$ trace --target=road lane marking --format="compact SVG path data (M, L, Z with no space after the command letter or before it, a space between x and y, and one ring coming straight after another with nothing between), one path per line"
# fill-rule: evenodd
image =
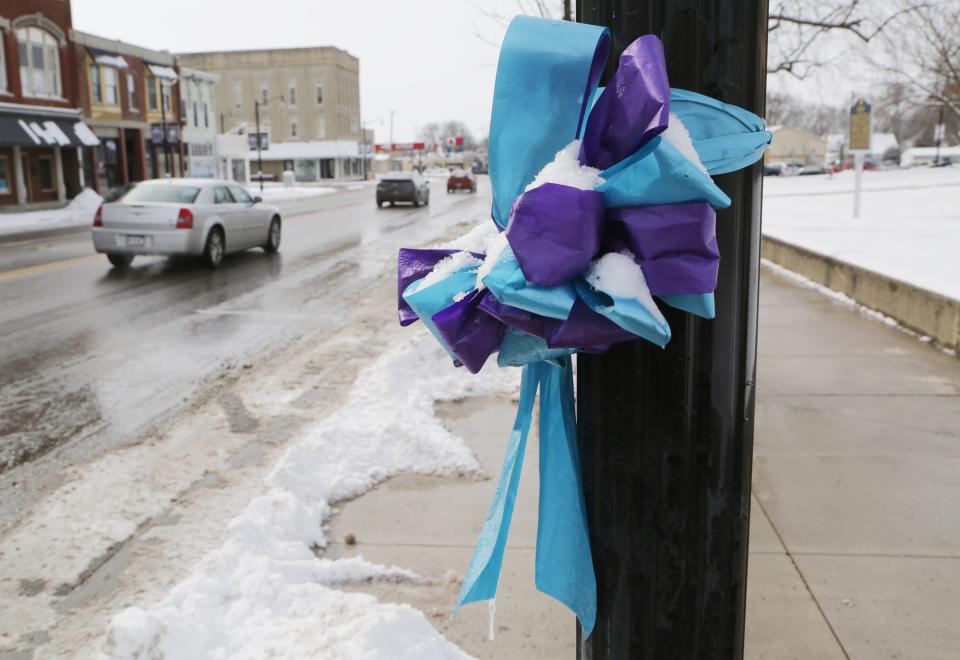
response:
M100 254L92 254L48 263L31 266L0 272L0 281L4 281L53 271L77 264L105 258Z

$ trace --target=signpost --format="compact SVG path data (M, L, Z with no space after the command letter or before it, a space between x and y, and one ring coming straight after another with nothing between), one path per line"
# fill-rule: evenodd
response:
M862 174L865 155L870 152L872 130L871 125L871 119L872 105L861 97L853 105L850 110L850 129L848 142L849 150L854 156L855 182L853 217L858 219L860 211L860 201L862 181Z
M584 639L578 628L578 657L584 660L739 660L743 654L755 386L761 190L760 164L715 179L732 200L731 208L717 212L717 239L722 256L716 293L716 319L707 320L663 306L674 337L664 350L644 341L616 344L604 355L578 355L578 428L591 541L598 588L598 618L591 637ZM610 27L612 35L610 72L619 53L638 36L651 33L662 37L670 83L764 115L767 20L767 0L577 0L577 20Z

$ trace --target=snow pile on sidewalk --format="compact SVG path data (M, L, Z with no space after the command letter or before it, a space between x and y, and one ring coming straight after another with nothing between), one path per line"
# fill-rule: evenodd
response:
M360 373L344 406L287 451L267 479L266 491L230 522L222 547L212 553L158 605L148 610L129 608L112 619L105 648L106 658L196 659L331 658L431 659L468 657L434 630L422 613L406 605L385 604L366 594L337 591L336 585L372 580L412 580L417 576L401 569L372 564L360 558L333 560L317 558L314 551L327 545L322 523L331 515L331 503L360 495L385 478L404 472L478 475L482 469L465 443L448 432L434 414L434 401L516 391L519 371L490 369L477 376L452 367L448 357L423 330Z
M63 208L0 214L0 236L80 226L91 225L97 209L103 201L102 197L90 188L86 188Z
M289 188L273 185L275 186L265 186L261 192L258 186L251 186L249 190L250 194L254 196L259 196L265 201L270 202L308 198L330 194L336 192L336 188L331 187L313 186L297 186Z

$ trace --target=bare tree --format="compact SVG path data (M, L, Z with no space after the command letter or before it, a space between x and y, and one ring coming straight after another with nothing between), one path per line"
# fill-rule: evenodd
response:
M804 78L814 69L829 63L834 59L820 49L827 34L844 34L863 44L872 41L901 16L920 4L923 0L904 0L893 8L889 7L889 0L771 0L768 28L769 37L768 58L768 73L785 73L797 78ZM514 0L518 13L552 18L571 17L570 0ZM508 17L496 9L496 5L480 0L473 0L469 3L477 13L504 28L509 21ZM472 16L474 34L480 39L492 45L498 45L477 25Z
M832 56L823 52L824 37L829 34L850 36L857 43L866 44L874 40L892 24L921 5L921 0L902 0L892 8L887 0L773 0L770 9L768 27L769 40L768 53L768 74L784 73L803 79L814 69L829 63L839 55L835 52Z
M944 0L913 8L898 24L898 30L884 36L886 57L873 59L872 63L885 73L891 85L897 85L905 102L915 108L925 108L929 116L943 109L947 132L956 139L960 128L960 11L960 0Z
M440 122L434 121L426 124L419 128L418 133L418 138L423 141L429 144L444 145L449 138L463 137L464 149L474 149L478 146L475 138L468 126L464 123L458 120L448 120Z

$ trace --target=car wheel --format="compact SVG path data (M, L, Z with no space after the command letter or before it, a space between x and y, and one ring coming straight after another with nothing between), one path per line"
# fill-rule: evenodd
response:
M113 267L118 268L124 268L130 265L134 259L133 255L110 253L107 256L108 260Z
M216 268L221 264L224 254L224 236L221 228L215 227L208 233L203 255L203 259L207 266L211 268Z
M267 241L262 248L269 253L274 253L278 251L281 239L281 220L277 215L271 221Z
M453 189L452 188L448 188L447 191L448 194L452 194L453 193Z
M424 205L427 206L429 205L430 201L430 197L429 193L428 193L425 200Z
M384 204L384 201L378 199L376 202L377 206L377 208L382 208Z
M419 198L420 197L415 197L413 201L413 205L416 209L417 208L421 206L421 202Z

